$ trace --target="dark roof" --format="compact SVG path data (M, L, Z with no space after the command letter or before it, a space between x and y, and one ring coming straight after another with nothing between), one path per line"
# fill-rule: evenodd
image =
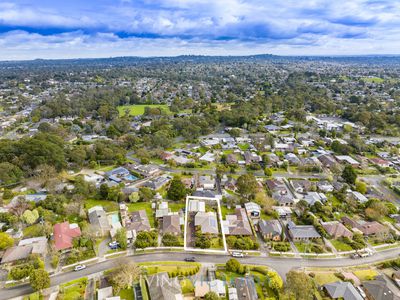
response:
M244 278L236 278L235 281L235 286L237 291L238 299L241 300L254 300L258 299L257 293L254 280L252 277L248 277Z
M258 223L258 224L261 234L265 235L268 234L280 235L282 232L282 227L278 220L260 220Z
M392 291L387 285L387 283L383 276L378 276L374 279L376 280L367 281L363 282L363 286L371 300L399 300L400 298L399 296L395 294L397 292Z
M335 299L339 298L343 298L345 300L363 300L363 298L358 292L353 285L349 282L342 282L338 281L333 283L325 284L324 287L331 298Z

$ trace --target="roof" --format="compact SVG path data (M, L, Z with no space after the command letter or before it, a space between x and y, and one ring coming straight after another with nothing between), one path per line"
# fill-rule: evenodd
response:
M113 296L113 291L112 286L107 287L103 288L97 290L97 300L104 300L108 299L108 298Z
M195 286L195 297L203 297L210 291L210 287L209 282L205 281L196 281Z
M195 226L200 226L201 228L202 233L205 233L218 234L218 224L216 214L213 212L198 212L195 217Z
M333 221L331 222L321 222L321 224L326 231L331 237L336 238L343 237L347 237L351 238L353 235L354 234L341 223L337 221Z
M255 286L254 279L251 277L248 277L244 278L235 278L235 284L237 292L238 299L241 300L254 300L258 299L257 292Z
M292 221L288 221L288 228L290 233L293 238L318 238L322 237L320 235L312 225L297 225L292 222Z
M110 225L106 214L102 206L95 206L88 210L88 214L89 220L90 223L99 227L100 227L100 229L108 230L110 229Z
M342 221L346 224L358 229L359 230L365 235L373 235L375 234L384 233L388 231L387 227L375 221L369 222L361 220L355 220L348 218L350 217L344 216L346 217L342 217Z
M366 281L362 283L362 284L364 288L372 300L399 300L400 298L398 295L395 295L395 292L391 290L388 286L386 281L383 276L378 276L374 279L376 280Z
M53 231L55 244L55 249L58 250L62 250L70 248L73 246L72 242L74 237L78 237L82 234L81 233L79 226L76 224L71 224L70 225L68 221L65 222L56 224L55 223Z
M265 235L269 234L280 235L282 232L282 227L279 221L277 220L260 220L258 223L259 228L262 234Z
M233 235L251 235L253 234L246 212L244 208L236 208L235 210L235 214L233 215L227 215L225 225L226 223L225 232L226 234Z
M7 249L3 255L1 262L6 263L15 261L28 258L29 256L32 252L33 246L31 245L26 245L22 246L15 246Z
M248 202L244 204L245 207L247 212L257 211L260 212L261 210L261 206L256 203L252 202Z
M180 233L181 231L180 223L180 219L179 215L168 215L163 217L163 233Z
M363 298L358 292L353 285L349 282L342 282L338 281L333 283L325 284L324 287L331 298L335 299L339 298L343 298L345 300L363 300Z
M194 200L190 200L189 203L189 211L198 212L205 212L205 203L204 201Z
M149 290L151 300L166 300L164 299L172 300L183 299L181 292L181 287L178 280L175 278L169 278L168 273L164 272L150 276L149 275L147 279Z
M18 245L19 246L30 245L33 247L32 250L32 254L45 254L47 251L47 243L48 241L46 236L41 236L43 237L37 237L26 239L21 240Z
M135 230L136 232L145 231L150 231L151 229L150 223L147 214L145 210L140 210L132 212L127 216L126 225L127 229L131 230Z

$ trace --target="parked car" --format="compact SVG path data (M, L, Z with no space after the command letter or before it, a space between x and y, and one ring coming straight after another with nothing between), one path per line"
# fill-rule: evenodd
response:
M76 265L74 269L74 271L79 271L84 269L87 267L84 265Z
M112 241L114 242L111 242L108 244L111 249L114 250L118 248L119 247L119 243L116 241Z
M184 261L189 262L195 262L196 261L195 257L186 257L184 260Z

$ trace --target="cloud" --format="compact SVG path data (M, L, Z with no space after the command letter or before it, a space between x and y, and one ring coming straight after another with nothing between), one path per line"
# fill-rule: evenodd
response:
M0 3L0 50L0 59L23 57L79 57L79 53L91 57L100 56L131 55L194 54L235 54L267 53L284 54L349 54L349 50L355 54L380 53L399 53L399 48L394 47L400 39L400 1L380 0L355 0L341 1L319 0L302 1L294 0L164 0L107 0L69 1L61 5L49 0L16 0L12 2ZM140 50L139 46L147 47Z

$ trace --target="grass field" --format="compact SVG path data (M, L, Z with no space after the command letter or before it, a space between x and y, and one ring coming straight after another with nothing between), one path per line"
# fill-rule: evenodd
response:
M102 206L106 212L109 212L118 211L119 209L118 203L114 202L115 201L103 200L88 199L84 201L84 203L85 209L89 209L95 206Z
M188 279L185 279L180 282L182 290L182 293L185 294L193 293L194 291L194 287L192 281Z
M167 114L171 114L171 113L167 105L163 104L157 104L155 105L128 105L118 106L117 108L120 116L124 116L126 114L126 110L129 110L129 115L134 116L136 116L143 115L145 111L145 107L158 108L160 108L164 110Z
M330 240L330 241L334 247L335 247L337 251L349 251L353 250L350 245L347 244L339 240Z
M229 209L228 210L227 206L223 205L221 205L221 210L222 218L225 219L225 216L230 214L234 214L235 210L235 208L233 207Z
M328 283L332 283L340 280L333 274L335 273L325 272L318 272L316 273L314 278L316 283L321 286L326 284Z
M361 78L364 82L373 83L379 84L384 82L384 79L383 79L379 77L363 77Z
M378 274L375 270L369 269L365 269L367 270L358 270L353 272L355 276L356 276L361 280L359 281L371 280L377 276Z

